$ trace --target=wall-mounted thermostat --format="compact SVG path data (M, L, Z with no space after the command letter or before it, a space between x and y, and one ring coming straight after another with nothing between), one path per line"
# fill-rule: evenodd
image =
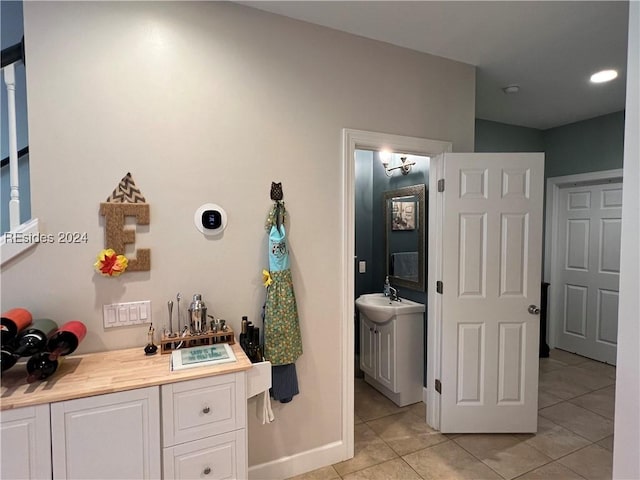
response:
M227 216L225 210L218 205L211 203L200 206L196 211L194 217L194 222L198 230L205 235L210 236L220 235L227 226Z

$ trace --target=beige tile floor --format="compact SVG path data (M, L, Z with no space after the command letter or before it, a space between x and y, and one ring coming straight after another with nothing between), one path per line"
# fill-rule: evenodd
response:
M360 379L355 378L355 455L352 459L298 476L294 480L331 480L494 479L526 479L591 480L612 479L613 423L616 368L559 350L552 350L549 358L540 359L539 406L538 434L482 434L444 435L428 427L425 422L425 405L420 403L400 408Z

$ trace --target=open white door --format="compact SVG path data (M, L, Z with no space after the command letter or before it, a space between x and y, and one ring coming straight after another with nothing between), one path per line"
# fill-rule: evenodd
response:
M438 194L441 230L435 234L441 234L441 277L442 287L436 321L441 328L440 349L440 431L445 432L533 432L537 431L539 310L541 273L544 155L539 153L475 154L447 154L443 157L444 192Z

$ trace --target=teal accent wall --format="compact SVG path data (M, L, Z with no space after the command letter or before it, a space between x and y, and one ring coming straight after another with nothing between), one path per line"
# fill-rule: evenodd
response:
M545 154L545 178L604 170L618 169L623 167L624 134L624 110L591 119L550 129L544 131Z
M621 168L623 164L624 132L624 110L586 120L545 130L509 125L480 119L476 119L475 132L475 152L545 152L545 178Z
M544 132L540 130L536 129L512 125L486 120L476 119L475 126L475 152L492 152L496 153L505 152L540 152L544 151Z
M355 297L376 291L373 282L374 275L373 236L373 151L356 150L355 155L355 215L356 219L355 232L356 263L355 270ZM366 261L366 273L359 273L358 261Z
M382 293L386 272L386 257L384 247L385 227L383 209L383 198L384 192L412 185L424 184L428 190L429 178L429 161L421 158L409 174L405 176L397 172L391 177L387 177L381 164L378 152L362 150L356 150L355 161L356 178L355 183L355 215L356 219L355 232L356 262L363 260L367 262L367 272L363 274L358 272L358 264L355 265L355 297L368 293ZM426 292L403 288L398 291L402 297L426 304L427 298Z

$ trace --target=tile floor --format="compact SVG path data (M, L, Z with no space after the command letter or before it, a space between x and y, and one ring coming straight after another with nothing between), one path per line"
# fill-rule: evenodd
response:
M444 435L428 427L425 422L425 405L420 403L402 408L398 407L359 378L355 378L355 457L349 460L295 477L295 480L331 480L494 479L521 479L598 480L612 478L613 427L616 368L559 350L552 350L549 358L540 359L539 404L539 428L537 434L484 434Z

